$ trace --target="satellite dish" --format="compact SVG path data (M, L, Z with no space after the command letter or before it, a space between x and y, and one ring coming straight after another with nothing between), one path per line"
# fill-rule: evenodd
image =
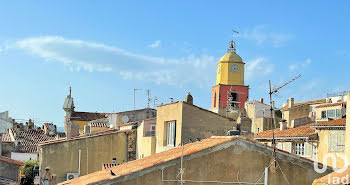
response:
M53 136L51 135L54 135L54 133L55 132L51 131L50 130L49 135Z
M51 130L55 130L55 129L54 125L50 125L49 128Z
M128 123L129 121L129 117L126 115L125 114L122 118L122 122L124 123Z

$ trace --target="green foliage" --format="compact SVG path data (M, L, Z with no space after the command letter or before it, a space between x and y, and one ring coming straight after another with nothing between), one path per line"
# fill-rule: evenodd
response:
M36 166L38 166L38 161L34 160L32 161L26 161L24 166L22 166L20 170L21 170L21 173L25 175L26 178L34 178L33 169Z

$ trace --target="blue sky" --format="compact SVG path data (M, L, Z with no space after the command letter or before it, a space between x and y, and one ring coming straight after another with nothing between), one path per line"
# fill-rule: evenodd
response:
M210 108L211 96L211 87L215 85L216 63L226 52L227 43L232 39L231 30L236 29L241 33L237 37L237 52L246 63L246 85L250 85L250 99L267 98L267 87L269 78L277 86L301 73L302 77L285 88L274 98L279 106L292 96L298 101L325 97L326 93L349 90L348 71L350 59L349 37L350 29L350 13L347 9L350 5L349 1L337 1L330 4L320 1L296 1L290 2L272 1L153 1L89 1L0 1L0 60L1 72L0 111L9 110L12 117L19 119L33 119L43 121L51 121L62 126L64 113L62 109L62 105L70 85L77 109L83 111L114 112L133 109L133 88L143 88L137 94L137 108L144 108L147 103L146 89L150 89L152 97L159 96L159 102L170 102L169 97L181 101L189 91L194 95L194 103L205 108Z

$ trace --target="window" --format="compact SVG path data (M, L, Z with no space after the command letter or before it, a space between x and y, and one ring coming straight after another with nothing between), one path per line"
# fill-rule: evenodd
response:
M329 151L332 152L340 152L344 151L344 134L338 133L334 133L330 132L329 139Z
M326 118L326 111L322 111L321 114L321 118Z
M166 145L169 146L175 146L176 138L176 121L169 121L171 122L166 122L166 130L167 128L166 137Z
M336 117L335 114L336 116L335 109L331 109L333 110L327 110L327 117L330 118L335 118Z
M216 100L217 96L216 95L216 91L214 95L214 100L213 107L216 107Z
M305 155L305 144L303 143L295 143L295 149L294 147L295 153L295 154L303 156Z
M232 107L233 108L239 107L238 106L239 102L238 101L238 93L234 91L232 91L229 93L228 102L228 106Z
M277 143L277 148L281 150L283 150L283 143Z
M336 109L336 116L337 118L341 118L342 116L342 114L341 109Z

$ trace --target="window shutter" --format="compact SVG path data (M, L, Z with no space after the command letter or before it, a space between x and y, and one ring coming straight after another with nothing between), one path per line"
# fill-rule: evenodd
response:
M305 142L305 156L308 157L312 157L312 144L308 143L309 142Z
M285 151L290 152L291 154L292 150L292 146L291 142L287 142L285 143L286 145Z

